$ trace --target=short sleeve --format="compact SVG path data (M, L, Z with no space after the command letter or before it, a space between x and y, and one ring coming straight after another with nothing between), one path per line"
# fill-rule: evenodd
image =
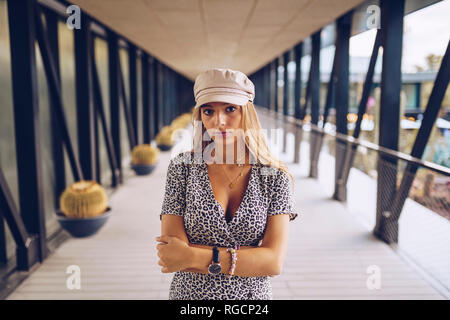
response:
M162 210L160 214L160 221L163 214L168 214L182 216L184 215L186 204L186 174L187 166L181 160L181 156L178 156L172 159L171 159L167 170L167 174L165 188L165 193L162 205Z
M294 205L293 190L290 178L286 172L279 170L278 174L274 176L274 180L271 195L271 200L268 211L268 216L283 214L289 214L290 220L288 221L293 221L298 215L295 211Z

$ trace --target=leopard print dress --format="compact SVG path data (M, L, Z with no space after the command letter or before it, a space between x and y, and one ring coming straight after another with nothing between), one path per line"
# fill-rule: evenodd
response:
M294 209L291 183L287 174L279 169L265 166L258 163L252 165L250 176L244 196L241 203L231 221L227 222L222 206L215 200L207 170L207 164L204 159L193 160L191 152L183 152L172 158L168 166L164 198L160 215L167 214L177 215L183 217L186 234L190 243L211 246L225 247L244 246L259 246L264 236L268 216L282 214L289 214L291 222L298 216ZM273 299L269 276L244 277L234 276L230 279L224 274L213 275L179 271L174 274L170 287L169 300L233 300L238 299L253 300L269 300Z

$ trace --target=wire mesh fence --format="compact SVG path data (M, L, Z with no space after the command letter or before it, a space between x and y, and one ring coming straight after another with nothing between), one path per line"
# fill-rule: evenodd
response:
M385 242L393 244L399 250L422 268L426 273L434 278L448 290L450 285L450 176L443 171L432 170L401 158L390 155L367 147L363 145L356 145L337 139L332 135L325 133L321 150L322 154L332 156L335 163L335 198L345 201L348 208L357 217L378 237Z

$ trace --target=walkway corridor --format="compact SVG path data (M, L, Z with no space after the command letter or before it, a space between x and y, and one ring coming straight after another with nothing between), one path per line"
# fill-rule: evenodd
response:
M290 238L287 256L282 274L272 279L274 299L446 299L424 280L387 245L373 237L369 231L349 213L343 204L333 200L318 181L307 177L308 144L303 141L301 165L288 165L295 178L296 209L301 214L290 226ZM86 239L71 239L62 244L45 262L10 295L7 299L167 299L169 286L173 274L162 274L157 262L155 237L160 233L159 213L163 196L166 172L171 152L161 152L159 167L149 176L141 177L133 176L109 198L113 213L104 228L94 237ZM69 290L66 285L67 277L66 270L69 265L78 265L81 270L81 290ZM368 289L367 280L371 276L367 272L368 266L378 266L381 273L381 289ZM334 165L322 159L318 171Z

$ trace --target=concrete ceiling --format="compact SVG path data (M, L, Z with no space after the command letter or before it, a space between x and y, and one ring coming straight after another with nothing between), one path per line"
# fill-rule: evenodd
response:
M242 71L247 74L254 72L271 60L292 47L320 28L325 26L347 11L363 2L363 0L106 0L72 0L73 3L109 27L143 48L165 64L192 80L202 71L214 67L224 67Z

